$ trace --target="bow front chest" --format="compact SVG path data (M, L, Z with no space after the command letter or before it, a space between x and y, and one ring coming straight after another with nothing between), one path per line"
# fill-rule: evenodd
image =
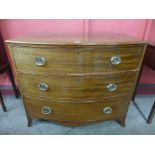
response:
M12 39L6 41L8 45L17 73L17 78L19 81L19 85L28 121L28 126L31 126L33 119L41 119L55 121L65 125L78 125L113 119L120 123L123 127L125 124L125 119L135 88L142 62L146 47L146 43L129 36L121 34L107 34L97 35L97 34L92 37L83 39L82 36L76 35L32 35L20 38Z

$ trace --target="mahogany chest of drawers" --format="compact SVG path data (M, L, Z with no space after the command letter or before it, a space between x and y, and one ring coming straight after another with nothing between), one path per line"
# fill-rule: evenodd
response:
M28 126L31 126L33 119L41 119L55 121L65 125L78 125L91 123L106 120L113 119L120 123L123 127L125 124L125 119L132 97L136 84L141 66L146 47L146 43L129 36L121 34L103 34L101 35L94 35L94 37L83 39L77 35L67 35L63 36L57 35L31 35L26 37L13 39L6 41L9 47L17 74L20 88L28 120Z

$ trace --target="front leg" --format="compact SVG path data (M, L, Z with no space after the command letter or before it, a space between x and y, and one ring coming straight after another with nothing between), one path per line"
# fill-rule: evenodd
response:
M115 120L115 121L123 127L125 127L125 121L126 117L120 117Z
M32 123L33 119L28 116L27 115L28 125L26 126L31 127L32 127Z

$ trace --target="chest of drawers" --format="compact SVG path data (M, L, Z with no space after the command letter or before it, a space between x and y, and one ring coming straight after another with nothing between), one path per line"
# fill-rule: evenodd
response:
M100 35L94 35L94 37L89 39L83 39L77 35L68 36L70 35L61 36L63 35L31 35L26 37L7 40L7 42L17 73L20 88L28 120L28 126L31 126L33 119L43 119L58 122L65 125L78 125L113 119L120 123L123 127L125 124L125 119L132 96L134 91L141 66L146 46L146 43L129 36L121 34L104 34Z

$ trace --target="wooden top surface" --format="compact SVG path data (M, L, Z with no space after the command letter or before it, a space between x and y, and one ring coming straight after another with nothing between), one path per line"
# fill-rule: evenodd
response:
M107 33L105 34L94 34L93 36L86 38L85 39L82 35L76 34L68 35L70 34L58 34L60 35L52 34L33 34L25 36L12 39L6 40L7 43L26 44L38 44L57 45L108 45L127 44L135 44L146 43L144 41L134 37L128 35L122 34Z

